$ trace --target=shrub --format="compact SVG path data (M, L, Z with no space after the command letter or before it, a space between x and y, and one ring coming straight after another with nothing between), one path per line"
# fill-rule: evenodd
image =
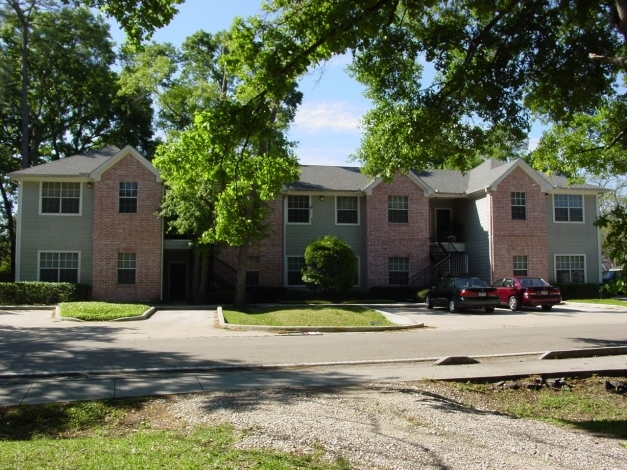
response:
M0 283L0 302L4 304L29 305L35 305L39 304L48 305L66 301L82 301L89 300L91 286L84 284L36 282L28 282L6 283Z
M207 304L233 304L235 295L235 291L215 291L208 294L207 299ZM246 303L251 303L252 301L250 294L246 292L245 297Z
M304 256L305 266L302 271L303 275L303 280L311 289L328 295L335 300L350 291L355 283L357 272L357 260L350 246L335 236L327 235L310 243L305 250Z
M376 299L390 299L403 302L411 300L411 301L415 300L416 296L415 288L408 286L374 286L369 289L368 293L369 298Z
M287 297L287 288L283 287L269 286L250 286L246 288L246 292L250 295L255 303L268 303L279 302Z
M418 291L416 295L416 300L419 302L424 302L427 294L429 291L429 289L424 289L419 291Z
M600 287L598 284L583 284L561 283L555 283L554 285L560 288L561 294L563 300L590 299L601 298Z

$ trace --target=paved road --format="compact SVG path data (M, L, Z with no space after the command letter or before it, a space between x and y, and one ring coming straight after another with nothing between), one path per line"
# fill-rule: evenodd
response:
M516 313L498 309L496 315L474 314L449 314L443 310L409 309L386 309L392 312L425 324L431 328L399 332L326 334L317 336L283 336L250 332L227 332L215 328L215 313L208 311L179 311L159 312L149 321L121 323L90 323L52 322L49 312L0 312L0 373L46 371L84 371L98 369L190 368L196 367L301 364L340 361L371 361L466 355L501 354L605 346L627 346L627 308L613 307L582 307L578 305L557 306L549 315L534 309Z

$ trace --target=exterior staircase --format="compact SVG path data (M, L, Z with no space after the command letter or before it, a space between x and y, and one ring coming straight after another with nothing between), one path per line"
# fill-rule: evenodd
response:
M430 247L430 254L431 264L418 272L409 279L408 286L418 289L430 288L438 279L448 275L468 275L468 255L464 252L458 252L451 243L452 250L448 250L440 243L436 241L432 241Z

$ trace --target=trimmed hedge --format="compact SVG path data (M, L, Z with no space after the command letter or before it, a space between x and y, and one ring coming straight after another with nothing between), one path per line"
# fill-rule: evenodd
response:
M91 290L90 286L86 284L58 283L27 281L28 282L6 283L0 283L0 303L7 305L50 305L68 301L82 301L89 300Z
M235 291L215 291L208 294L207 299L207 304L233 304L235 295ZM246 293L245 298L246 303L251 303L252 298L251 298L250 294Z
M564 301L582 299L595 299L602 298L602 294L600 292L600 285L588 283L588 284L556 283L552 285L560 288L562 298Z
M377 286L369 288L368 292L369 298L376 299L389 299L402 302L411 301L415 301L416 297L416 292L415 288L408 286L390 287L392 286Z
M275 303L281 301L287 297L287 288L283 287L265 286L247 286L246 291L252 298L254 303Z

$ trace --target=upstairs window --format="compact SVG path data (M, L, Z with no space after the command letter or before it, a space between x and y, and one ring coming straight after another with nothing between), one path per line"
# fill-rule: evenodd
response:
M138 182L119 182L119 213L137 213L138 187Z
M39 252L39 280L43 282L62 282L79 283L79 252Z
M512 220L526 220L526 192L511 192L511 204Z
M132 285L136 284L136 253L118 253L118 285Z
M42 182L41 189L41 213L46 214L80 214L80 183Z
M408 223L408 196L388 196L388 223Z
M554 218L555 222L583 222L583 196L581 195L554 194Z
M518 255L513 257L513 276L528 276L528 256L524 255L524 256Z
M302 223L306 224L310 223L310 203L309 196L296 196L288 195L288 223Z
M338 196L336 199L336 224L359 224L358 197L352 197Z

